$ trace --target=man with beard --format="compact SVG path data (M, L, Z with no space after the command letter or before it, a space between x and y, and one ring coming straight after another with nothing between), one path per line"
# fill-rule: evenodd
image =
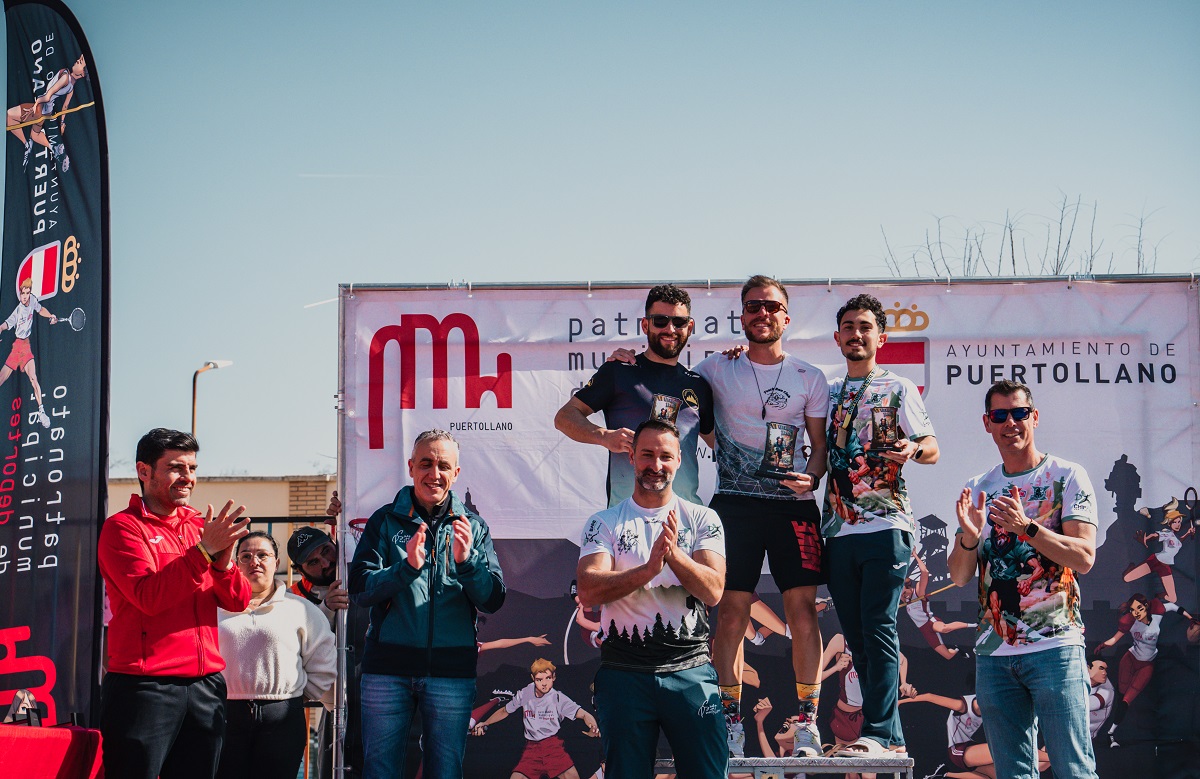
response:
M824 423L829 398L826 378L820 369L784 351L781 338L789 323L787 290L776 279L756 274L745 283L741 291L742 323L749 344L744 356L734 359L715 353L695 368L711 384L715 402L715 431L718 486L710 506L720 516L727 532L728 575L718 614L713 652L726 719L729 752L736 757L744 755L744 730L741 719L742 649L754 594L765 557L781 594L793 645L792 660L799 703L795 755L820 755L821 739L816 726L821 649L816 603L817 586L824 582L818 510L814 493L825 470L826 446ZM783 480L756 476L756 469L765 460L768 422L795 426L793 471ZM806 460L804 443L806 434L811 449Z
M326 615L332 627L338 610L348 608L349 597L337 576L338 549L330 536L320 528L304 527L294 531L286 546L293 569L302 576L289 587L291 592L312 602ZM327 512L333 517L341 511L341 504L335 492Z
M579 599L584 606L600 605L605 634L594 690L607 775L633 779L650 779L654 774L654 756L661 728L671 746L678 775L700 779L724 779L728 762L716 674L709 661L707 608L719 601L725 580L724 535L720 519L711 509L675 496L671 484L681 461L678 431L668 423L649 419L638 426L633 438L631 459L636 476L632 497L591 517L582 532L577 573Z
M898 604L912 554L915 524L901 468L907 463L934 464L939 456L937 441L919 391L911 381L877 365L877 351L887 343L885 312L876 297L865 294L852 298L837 312L834 339L846 361L846 374L828 386L828 443L830 479L821 520L826 543L829 588L847 643L858 663L863 696L861 737L834 753L846 756L877 755L905 745L898 709L900 652L897 626Z
M652 417L672 423L680 432L682 461L674 487L675 492L691 502L699 502L698 491L697 435L708 436L713 429L713 399L709 384L699 375L679 365L678 358L696 326L690 315L690 295L684 290L668 284L653 287L649 292L640 325L647 338L648 348L631 362L609 361L557 412L554 421L556 428L575 441L603 446L610 451L607 486L609 507L613 506L632 495L634 478L629 456L632 450L633 430L642 422ZM598 411L604 411L605 428L594 424L587 417Z
M327 617L331 627L337 630L336 611L349 609L349 596L337 574L339 551L337 545L326 532L318 528L302 527L293 533L287 544L288 556L294 571L301 576L291 584L289 591L314 603ZM347 661L348 677L346 681L347 727L345 742L345 767L351 776L357 776L362 763L361 724L359 700L362 650L369 616L367 609L355 607L347 612ZM322 709L318 743L321 765L320 777L333 776L333 718ZM332 525L343 507L335 490L326 511Z

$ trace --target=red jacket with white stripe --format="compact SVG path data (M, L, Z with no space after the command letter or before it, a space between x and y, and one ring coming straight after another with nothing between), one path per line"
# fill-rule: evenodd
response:
M98 563L106 588L112 615L108 628L106 671L135 675L199 677L223 670L225 665L218 649L217 606L237 613L245 610L251 597L250 584L235 564L224 572L212 567L197 547L205 517L190 506L179 507L172 518L164 518L147 511L140 496L132 495L128 508L106 519L98 540Z

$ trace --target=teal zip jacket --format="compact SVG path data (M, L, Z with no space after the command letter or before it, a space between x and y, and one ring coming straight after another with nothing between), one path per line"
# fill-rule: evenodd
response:
M397 676L475 678L477 659L476 614L480 611L493 614L504 602L506 591L487 523L471 511L451 491L448 509L430 520L426 538L426 562L419 571L408 564L406 545L424 521L414 504L411 486L402 488L392 504L381 507L369 518L350 565L349 592L353 603L371 609L362 666L362 672ZM468 558L460 565L453 560L453 519L465 516L472 525L473 545Z

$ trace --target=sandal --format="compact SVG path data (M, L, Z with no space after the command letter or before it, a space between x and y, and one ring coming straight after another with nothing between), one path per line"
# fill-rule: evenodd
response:
M832 753L832 757L881 757L895 755L890 750L879 742L867 737L861 737L856 740L843 746Z

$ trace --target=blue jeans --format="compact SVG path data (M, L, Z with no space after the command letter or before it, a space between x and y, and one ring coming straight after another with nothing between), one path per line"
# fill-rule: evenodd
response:
M409 731L415 711L419 708L423 722L424 776L428 779L462 779L463 764L469 720L475 693L475 678L409 677L363 673L361 680L362 733L364 750L364 779L394 779L405 774Z
M892 529L826 539L826 556L829 590L859 677L863 701L861 734L887 746L905 745L898 707L900 652L897 623L898 604L911 554L912 536L906 531Z
M1089 685L1083 646L1067 646L1060 648L999 657L979 656L977 660L977 696L997 776L1015 779L1035 779L1039 776L1035 751L1039 723L1042 728L1047 752L1056 779L1096 779L1095 761L1089 730L1088 707Z

